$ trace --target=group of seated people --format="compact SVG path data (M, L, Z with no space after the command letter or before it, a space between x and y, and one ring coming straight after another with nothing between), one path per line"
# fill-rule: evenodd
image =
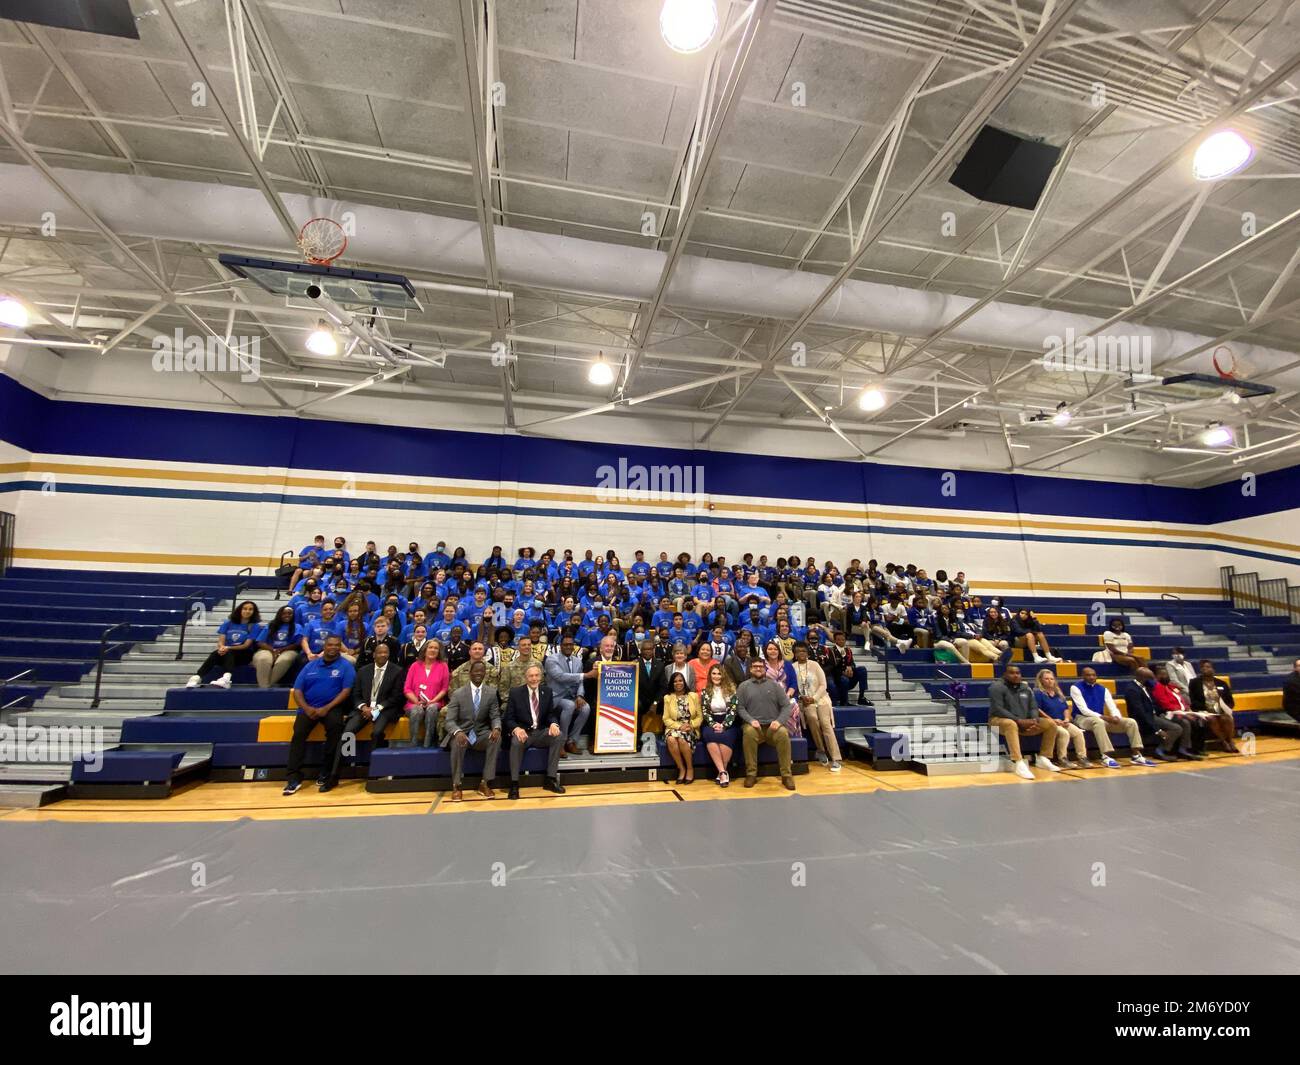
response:
M1153 755L1161 761L1202 760L1206 738L1217 738L1228 752L1237 753L1233 712L1235 701L1230 685L1216 676L1213 661L1202 660L1194 674L1180 650L1171 662L1153 668L1140 665L1132 678L1118 686L1118 695L1126 701L1127 716L1121 715L1111 691L1099 683L1095 667L1083 665L1078 680L1063 693L1054 671L1039 669L1032 686L1025 680L1018 665L1011 663L990 687L989 723L1005 740L1015 773L1026 779L1035 779L1022 750L1021 737L1041 737L1035 765L1050 772L1093 767L1087 751L1087 735L1093 735L1103 767L1119 769L1110 734L1124 734L1128 741L1130 761L1137 767L1157 764L1145 756L1143 735L1159 739Z
M342 654L343 639L333 632L324 639L322 652L302 669L294 685L298 708L289 749L285 797L300 791L307 739L319 722L326 734L317 786L322 793L336 787L345 749L354 745L357 733L369 723L374 748L385 747L387 729L406 715L413 745L431 746L435 741L450 750L453 802L463 801L464 754L471 749L484 753L485 763L477 791L492 800L499 753L508 738L509 799L518 799L523 756L530 747L547 750L544 788L559 795L565 792L559 776L559 760L581 751L576 742L591 708L582 684L596 680L601 663L618 661L616 641L607 637L594 654L584 657L566 632L557 650L537 662L525 640L504 668L488 663L482 642L471 644L469 659L450 673L435 640L428 641L426 653L406 670L394 661L391 643L381 641L359 669ZM637 684L642 727L663 732L683 785L693 782L693 749L703 740L723 787L729 786L728 766L738 738L746 765L745 788L757 784L758 746L774 745L783 787L795 791L790 740L801 708L819 743L831 745L838 771L839 760L824 682L816 689L806 645L800 643L794 664L751 657L741 682L704 652L703 660L677 661L668 667L653 655L654 644L643 643L644 686Z
M856 687L858 705L867 705L867 669L855 661L851 637L873 647L932 648L937 661L1009 663L1016 647L1041 666L1060 662L1034 612L971 594L965 573L928 572L918 566L853 559L842 572L832 561L745 555L735 564L706 552L697 561L685 553L648 562L640 549L626 570L617 555L522 548L512 563L498 546L476 566L459 546L450 556L443 541L425 555L413 541L404 554L393 544L382 557L372 541L353 559L344 538L317 536L285 571L292 597L265 623L251 600L239 603L218 629L217 646L187 683L230 687L234 669L252 664L259 686L282 685L301 667L295 686L303 705L303 678L327 661L331 677L351 676L357 686L338 733L373 701L373 735L378 746L395 719L407 716L413 744L458 743L447 724L457 692L471 687L477 711L484 688L504 714L516 690L547 691L547 740L516 723L508 729L519 742L552 747L553 761L579 754L601 661L640 661L646 671L638 686L641 730L663 734L683 785L694 780L693 749L703 739L721 787L730 785L726 767L734 749L738 693L759 673L781 690L789 707L782 734L810 737L817 760L835 773L842 767L832 708L848 703ZM1117 662L1141 677L1148 664L1137 656L1122 619L1115 618L1095 659ZM1046 718L1065 720L1060 749L1081 730L1068 719L1074 702ZM375 670L395 692L382 699L373 690ZM1043 669L1041 690L1054 693L1055 675ZM1180 676L1185 664L1180 651L1166 668ZM490 740L474 732L474 741L487 753ZM1004 687L995 686L1004 705L1012 705ZM297 790L297 768L291 763L290 784ZM338 765L321 780L331 787ZM1106 731L1093 728L1100 746ZM1039 756L1050 765L1054 750Z

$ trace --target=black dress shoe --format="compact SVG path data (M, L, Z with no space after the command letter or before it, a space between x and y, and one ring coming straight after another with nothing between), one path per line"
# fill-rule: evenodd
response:
M871 705L865 696L860 695L857 700L857 706L864 706Z
M559 780L554 778L546 778L543 787L547 790L557 794L564 794L566 790Z
M337 781L326 779L328 780L319 780L317 784L319 794L331 791L337 785Z
M520 798L519 787L517 783L512 783L508 790L508 799L512 800L516 800Z

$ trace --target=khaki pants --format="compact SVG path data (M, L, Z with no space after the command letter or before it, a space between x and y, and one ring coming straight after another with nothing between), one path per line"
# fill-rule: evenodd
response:
M774 730L767 726L757 729L747 723L742 728L742 744L746 769L746 775L751 777L757 775L758 748L760 744L772 744L777 750L779 770L782 777L792 776L791 751L790 735L786 727L781 726Z
M1020 744L1021 735L1017 720L999 717L990 719L989 725L998 730L1006 742L1010 756L1013 761L1020 761L1023 757ZM1045 757L1050 758L1055 750L1058 728L1054 721L1039 717L1036 721L1040 728L1038 733L1033 733L1041 736L1040 753Z
M1066 757L1071 741L1073 744L1077 758L1081 760L1088 760L1085 733L1072 722L1060 722L1057 727L1056 752L1056 758L1061 759Z
M805 733L809 736L817 750L821 750L833 762L841 762L841 753L834 730L834 713L831 701L827 698L806 704L801 704L800 708L804 723Z
M1099 751L1104 755L1111 755L1114 748L1107 733L1123 734L1127 735L1131 753L1138 754L1142 753L1143 746L1138 723L1131 718L1092 714L1075 714L1073 722L1081 730L1091 733L1097 743Z
M267 688L274 685L278 686L290 670L297 659L299 652L292 650L282 651L278 657L273 658L272 653L264 649L260 649L254 653L252 661L255 669L258 687Z

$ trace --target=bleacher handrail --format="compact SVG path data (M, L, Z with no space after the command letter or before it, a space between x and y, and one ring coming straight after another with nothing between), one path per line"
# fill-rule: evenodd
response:
M101 688L103 671L106 655L109 648L108 639L113 633L124 629L129 630L130 622L123 621L105 629L101 635L98 656L94 692L90 708L98 709L101 699ZM129 646L132 641L120 641L113 645L114 649L120 646Z
M1120 613L1122 616L1127 616L1123 595L1123 587L1121 582L1113 578L1106 578L1103 582L1103 586L1105 590L1105 594L1109 594L1112 590L1117 593Z
M277 602L281 599L281 595L283 590L279 585L279 571L285 566L287 557L297 557L297 552L292 549L282 552L276 572L277 576L277 586L275 598Z
M1162 592L1160 596L1162 600L1171 600L1177 602L1178 606L1177 617L1177 622L1180 628L1180 632L1183 637L1186 637L1186 625L1184 619L1184 611L1181 597L1173 593L1167 592Z
M956 692L945 688L939 692L940 696L947 697L953 702L956 722L959 727L962 723L961 701ZM949 682L950 686L956 685L958 679L940 669L935 669L935 677Z
M880 660L883 664L884 686L884 696L887 701L891 698L888 652L889 645L887 641L881 641L884 645L884 651ZM867 643L867 649L874 655L876 648L877 636L868 624L866 633Z
M201 590L197 590L186 595L183 610L183 615L179 637L179 645L175 660L179 661L183 659L187 629L193 602L197 601L202 602L207 594Z
M0 511L0 577L4 576L13 562L16 522L16 517L13 513Z
M33 668L28 668L8 678L0 678L0 693L2 693L5 687L13 684L34 673ZM31 698L28 696L22 696L17 699L14 704L4 706L0 706L0 712L22 701L23 698Z
M235 582L233 598L237 602L241 593L251 585L251 581L242 581L238 578L245 576L253 578L253 571L252 567L244 567L235 573L236 582Z

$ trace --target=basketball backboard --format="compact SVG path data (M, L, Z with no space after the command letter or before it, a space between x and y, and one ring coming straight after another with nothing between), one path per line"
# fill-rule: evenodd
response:
M378 308L405 311L420 308L410 281L404 275L332 266L308 262L275 260L223 253L219 255L219 262L237 276L250 280L269 292L292 299L306 299L309 286L317 286L339 305L351 309Z

